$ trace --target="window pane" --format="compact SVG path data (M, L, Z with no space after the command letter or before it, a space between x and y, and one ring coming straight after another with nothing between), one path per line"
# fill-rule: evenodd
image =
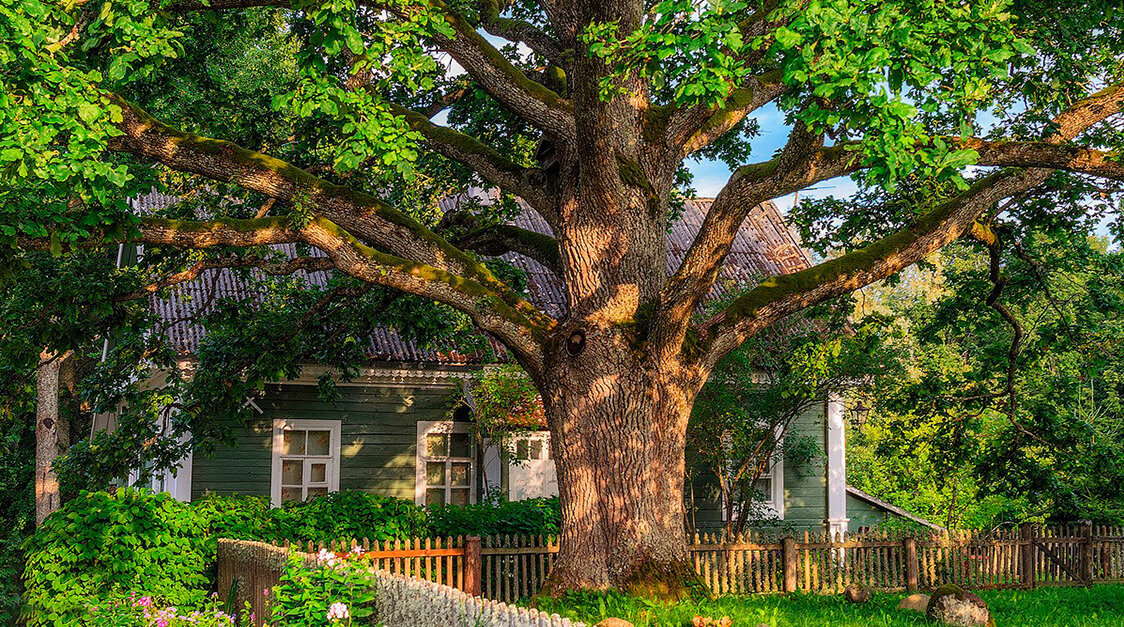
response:
M297 430L286 430L283 434L283 443L281 453L285 455L305 455L305 438L306 432Z
M456 505L469 505L469 489L464 488L462 489L452 489L450 495L450 503Z
M327 456L330 455L330 431L308 431L307 455Z
M469 486L470 470L470 463L452 463L451 476L451 485L456 486Z
M327 483L326 472L327 464L323 463L312 463L310 467L310 472L309 483Z
M303 461L299 460L283 460L282 465L281 481L282 485L293 485L300 486L303 482Z
M312 488L311 487L307 489L307 495L306 500L312 498L316 496L326 496L328 493L328 487Z
M436 489L426 489L426 505L445 505L445 488L438 488Z
M522 460L529 459L529 451L530 449L528 440L522 438L517 441L516 448L516 455L517 459Z
M451 433L452 449L451 456L456 457L471 457L470 435L466 433Z
M446 484L446 466L445 462L428 462L426 465L426 484L429 486L442 486Z
M302 491L300 487L294 487L290 488L282 488L281 493L281 502L294 501L300 501L302 497L301 493Z
M426 436L427 448L427 455L431 457L444 457L448 455L447 439L445 434L430 434Z
M539 460L543 458L542 452L543 446L543 441L540 439L531 439L529 442L529 450L530 448L528 459L535 460Z

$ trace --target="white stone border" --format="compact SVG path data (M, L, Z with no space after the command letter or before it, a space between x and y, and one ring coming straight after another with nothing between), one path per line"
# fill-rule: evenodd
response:
M471 596L457 589L416 578L381 571L376 571L377 587L377 618L388 627L586 627L585 624L537 610Z

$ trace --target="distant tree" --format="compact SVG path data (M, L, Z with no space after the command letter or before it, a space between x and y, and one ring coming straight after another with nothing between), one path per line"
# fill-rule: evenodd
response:
M688 468L706 481L714 480L728 535L743 533L749 525L766 523L771 514L762 505L770 496L762 492L760 483L781 458L787 472L799 473L801 466L826 453L814 438L792 436L790 429L794 421L817 405L834 398L842 401L850 392L865 385L887 365L880 354L880 336L873 327L857 330L832 329L824 320L817 324L805 319L760 336L734 350L720 361L695 403L688 426L687 445L693 464Z
M693 584L682 527L684 456L688 419L697 395L721 357L787 316L894 274L1001 214L1042 222L1074 211L1073 204L1029 212L1026 198L1069 186L1074 173L1096 178L1110 197L1124 173L1113 152L1119 147L1121 15L1117 4L918 0L643 2L639 0L518 2L214 0L148 2L4 0L0 7L0 235L14 260L35 249L61 255L110 242L143 242L148 280L159 289L199 268L257 267L273 273L332 268L340 278L333 290L310 298L311 319L347 328L397 290L432 305L422 323L444 318L468 322L504 344L541 391L558 461L563 521L560 553L549 589L622 588L675 595ZM909 178L948 186L928 204L889 203L861 212L840 204L829 221L844 252L803 272L762 280L709 318L696 319L741 223L755 205L845 174L890 191ZM687 181L682 164L687 157L724 158L734 171L678 267L668 269L665 235ZM293 356L314 352L315 341L290 354L235 352L262 349L250 336L228 333L210 341L227 360L214 379L197 381L214 396L240 401L241 383L292 374ZM568 307L558 318L533 307L489 258L509 251L525 254L559 275ZM748 157L763 106L776 103L793 129L779 153L751 164ZM481 184L500 188L504 201L443 216L436 199ZM553 238L503 226L518 195L550 223ZM126 200L155 186L185 198L184 204L138 217ZM273 341L292 310L266 308L249 326ZM264 245L297 243L300 257L281 261ZM365 304L337 313L338 301Z
M1116 246L1109 250L1103 237L1073 238L1070 231L1016 233L1001 228L1001 236L1013 244L994 257L994 248L967 243L945 249L928 272L917 273L910 280L868 294L868 307L894 317L896 334L886 342L902 366L896 375L877 379L866 402L871 411L864 424L854 426L849 453L850 478L860 487L950 527L979 527L1030 520L1071 521L1089 519L1115 524L1124 521L1124 323L1124 256Z

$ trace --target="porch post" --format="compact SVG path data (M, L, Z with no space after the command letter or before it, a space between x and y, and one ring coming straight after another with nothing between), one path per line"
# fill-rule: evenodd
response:
M827 482L827 517L825 521L826 532L831 536L847 534L849 520L847 516L846 501L846 488L847 484L845 442L844 404L840 395L832 393L827 400L825 416L825 438L827 458L826 478Z

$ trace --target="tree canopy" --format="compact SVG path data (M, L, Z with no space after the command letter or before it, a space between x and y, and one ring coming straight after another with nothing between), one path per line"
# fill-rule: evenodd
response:
M404 311L390 292L412 295L426 312L424 333L474 326L501 343L535 381L559 450L564 549L554 582L561 588L629 585L656 572L669 581L686 572L681 528L683 451L691 405L716 364L732 350L792 314L892 276L968 233L999 258L1044 225L1079 233L1102 227L1118 233L1119 180L1122 10L1112 2L886 0L614 1L270 0L78 0L0 0L0 237L6 267L51 258L95 261L114 242L144 244L143 264L132 271L88 273L129 283L61 307L99 322L84 329L105 338L124 315L119 294L153 294L208 269L239 268L277 277L308 269L331 269L339 282L296 308L265 313L252 324L259 342L279 326L310 319L346 334L384 313ZM741 223L756 205L849 174L867 190L858 198L803 205L791 216L812 242L834 253L806 270L745 285L721 310L703 308ZM684 159L721 159L733 170L679 264L669 268L665 234L691 184ZM198 385L284 377L300 364L251 342L226 344L229 359ZM524 298L514 274L495 258L511 251L556 271L567 302L564 312L545 312ZM753 155L762 110L777 108L791 129L776 155ZM499 189L501 201L442 211L438 201L480 186ZM81 317L51 314L27 347L78 342L57 323ZM164 210L139 216L128 200L156 188L184 199ZM551 236L509 226L517 197L546 219ZM323 357L323 342L312 340L286 355ZM300 255L279 259L269 244L297 244ZM612 507L591 494L624 499Z

